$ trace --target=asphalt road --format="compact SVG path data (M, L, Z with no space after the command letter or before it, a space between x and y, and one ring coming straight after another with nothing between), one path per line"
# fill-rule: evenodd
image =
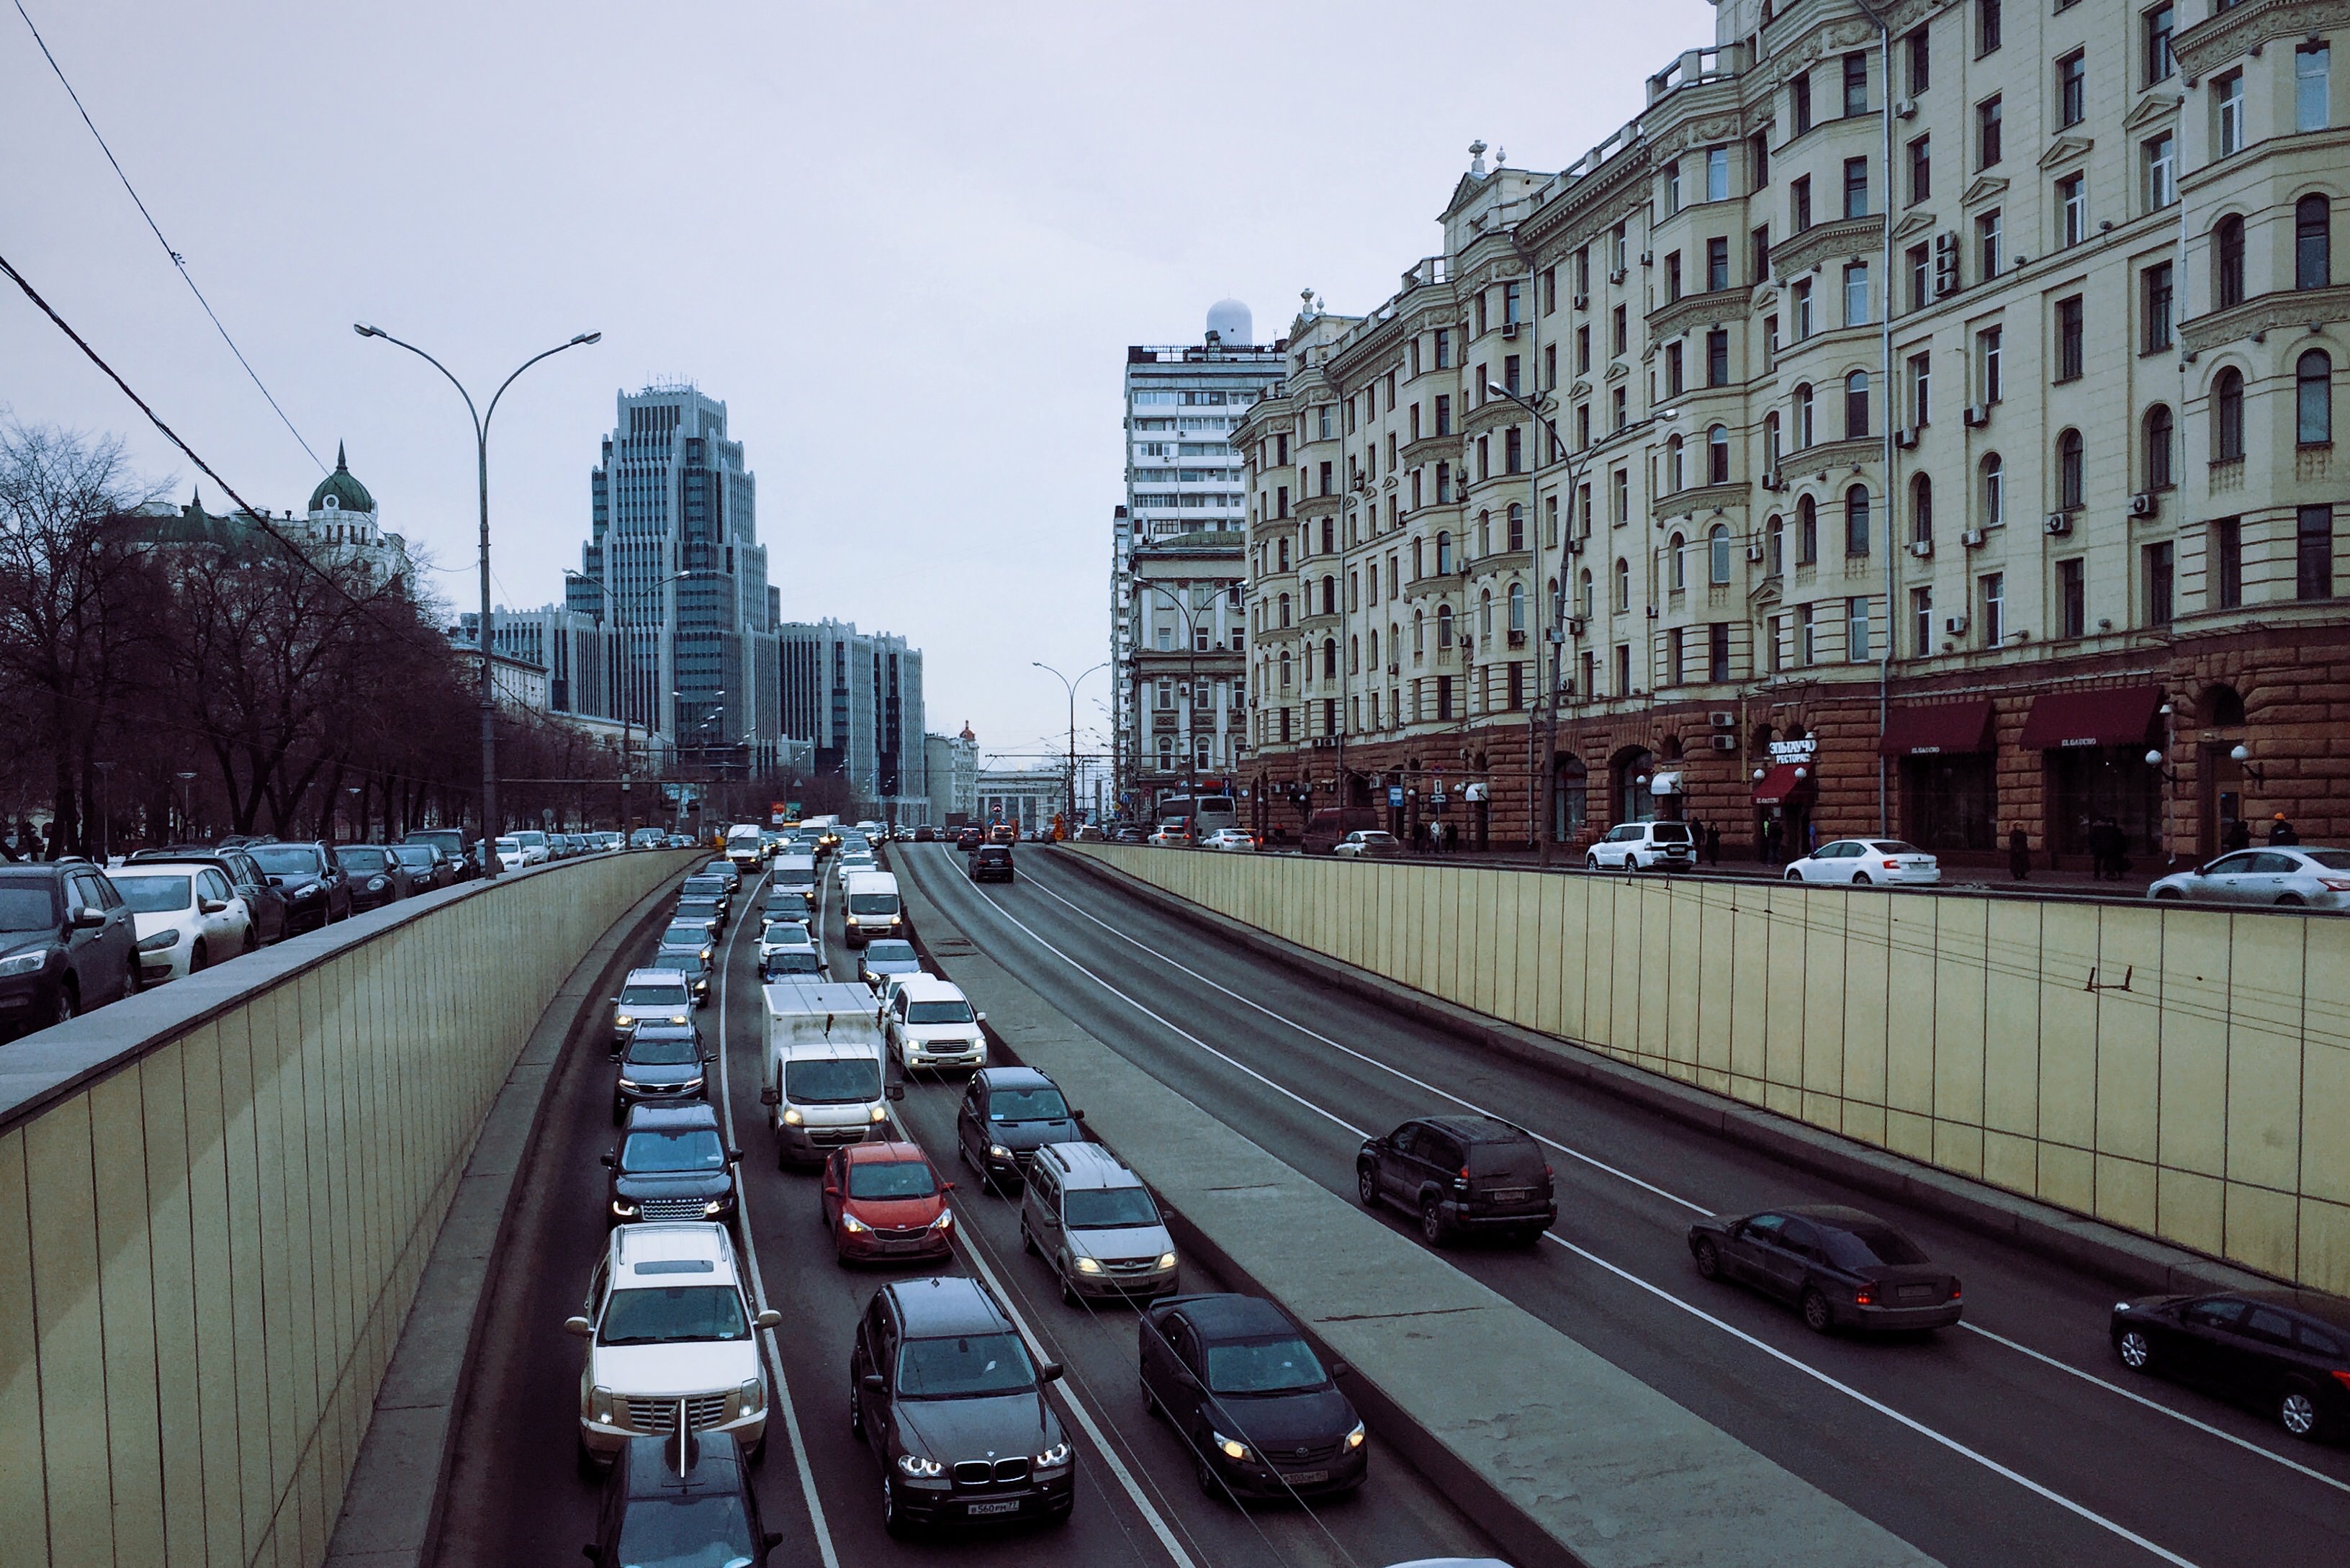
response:
M814 1173L778 1171L755 1093L763 1022L755 960L758 888L746 884L723 947L725 965L701 1022L706 1038L723 1027L726 1072L720 1085L739 1147L747 1239L766 1297L785 1317L768 1347L775 1394L758 1485L765 1526L783 1534L772 1568L835 1568L945 1560L979 1564L1084 1564L1087 1568L1367 1568L1429 1554L1491 1554L1491 1542L1374 1434L1370 1483L1354 1498L1243 1510L1201 1495L1180 1438L1140 1409L1134 1313L1114 1305L1065 1308L1039 1262L1021 1255L1014 1206L980 1191L953 1159L951 1129L960 1083L914 1082L898 1108L904 1132L926 1147L943 1175L958 1181L956 1271L991 1279L1043 1355L1065 1363L1061 1413L1078 1450L1078 1499L1067 1525L1013 1527L893 1542L881 1529L879 1467L847 1428L847 1366L855 1321L886 1273L838 1266L819 1225ZM609 1066L593 1033L552 1085L536 1169L508 1231L518 1253L493 1303L460 1438L442 1536L442 1561L453 1568L572 1568L593 1532L598 1487L576 1474L572 1453L582 1349L560 1326L578 1305L605 1239L602 1153L612 1147ZM853 959L839 937L837 890L828 888L824 917L835 977L853 980ZM1220 1290L1223 1282L1192 1266L1186 1289Z
M990 954L1098 1038L1310 1178L1351 1199L1359 1138L1419 1115L1471 1107L1503 1115L1551 1143L1563 1213L1547 1243L1533 1251L1468 1245L1447 1253L1455 1263L1603 1356L1954 1568L2037 1563L2197 1565L2350 1562L2350 1450L2297 1442L2253 1413L2120 1369L2105 1338L2114 1290L2092 1278L1862 1194L1421 1028L1151 909L1042 848L1020 850L1018 883L973 886L951 846L897 846L893 862ZM1883 1343L1814 1335L1780 1305L1696 1276L1684 1240L1692 1218L1804 1201L1856 1203L1892 1220L1962 1276L1969 1307L1963 1328Z

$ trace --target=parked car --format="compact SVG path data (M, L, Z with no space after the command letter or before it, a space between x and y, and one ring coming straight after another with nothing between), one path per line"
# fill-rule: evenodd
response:
M1463 1234L1498 1234L1531 1246L1555 1221L1557 1211L1552 1171L1540 1146L1524 1130L1494 1117L1457 1113L1407 1122L1387 1136L1366 1141L1357 1156L1357 1194L1366 1209L1390 1202L1418 1216L1423 1239L1438 1246Z
M1848 839L1833 841L1787 864L1784 880L1856 885L1934 885L1939 880L1938 857L1903 841L1891 839Z
M158 862L210 865L224 873L255 934L255 945L265 945L284 940L289 933L289 903L283 890L271 885L268 877L244 848L224 846L182 845L136 851L125 858L126 867Z
M1027 1168L1021 1205L1020 1231L1024 1251L1044 1259L1055 1274L1065 1303L1073 1305L1093 1296L1149 1297L1173 1293L1180 1288L1179 1261L1172 1239L1152 1197L1137 1175L1103 1145L1078 1140L1049 1142L1038 1147Z
M820 1213L839 1262L951 1256L954 1216L946 1198L955 1184L941 1181L919 1146L907 1142L870 1141L833 1149L827 1158L819 1193Z
M764 1447L768 1401L755 1334L783 1321L772 1308L754 1314L731 1239L721 1224L697 1222L623 1226L613 1233L592 1274L582 1313L566 1321L567 1330L588 1342L579 1391L577 1456L583 1471L610 1463L631 1438L675 1431L680 1402L685 1404L688 1428L702 1438L718 1431L733 1438L755 1462Z
M629 1109L638 1105L668 1105L706 1097L706 1065L711 1054L694 1026L663 1023L637 1026L620 1050L613 1099L612 1122L621 1126Z
M553 848L547 834L538 830L518 830L500 837L501 846L510 836L517 847L517 860L510 863L524 867L547 863L553 858Z
M1083 1112L1070 1109L1059 1087L1045 1074L1024 1065L975 1069L958 1111L956 1131L959 1158L992 1189L1022 1182L1039 1148L1047 1144L1083 1140ZM943 981L931 983L951 990Z
M613 1568L723 1563L738 1568L761 1568L783 1536L764 1530L744 1457L733 1433L692 1430L689 1397L687 1425L665 1437L630 1437L618 1454L599 1501L596 1540L581 1549L588 1561Z
M895 1282L881 1288L859 1319L848 1368L850 1428L874 1453L883 1475L882 1523L893 1537L914 1526L972 1520L1069 1516L1074 1500L1074 1450L1043 1388L1062 1375L1057 1363L1033 1363L1021 1335L1003 1308L979 1282L957 1276Z
M103 872L86 860L0 864L0 1033L12 1036L53 1024L137 992L141 981L134 914Z
M255 947L250 919L236 901L224 874L213 866L198 863L151 862L120 867L109 879L132 911L143 981L156 982L179 979Z
M335 846L334 852L337 863L350 882L353 912L368 911L408 897L413 886L408 872L388 847L380 845L349 844Z
M480 864L469 853L463 831L456 828L429 828L411 831L403 836L402 843L411 845L431 845L452 866L455 881L473 880L480 875Z
M1288 1315L1268 1300L1232 1293L1171 1296L1145 1309L1139 1325L1140 1376L1147 1410L1174 1424L1193 1453L1197 1484L1211 1498L1288 1498L1353 1490L1363 1484L1368 1469L1366 1424L1334 1380L1348 1371L1343 1362L1325 1366Z
M881 1012L888 1049L905 1071L919 1067L983 1067L986 1058L985 1038L980 1025L985 1015L976 1012L959 988L948 981L928 975L907 975Z
M354 908L350 880L325 844L317 841L261 843L251 846L248 852L273 886L282 889L287 900L289 926L297 930L317 929L333 921L349 919Z
M985 845L973 850L966 863L968 874L972 881L997 880L1011 884L1016 878L1011 846Z
M2229 1401L2265 1411L2295 1438L2314 1440L2350 1431L2350 1302L2314 1292L2279 1288L2204 1294L2142 1297L2117 1303L2111 1314L2109 1335L2121 1362L2134 1372L2159 1374L2203 1387Z
M1259 847L1254 836L1246 830L1236 827L1223 827L1211 832L1202 841L1201 846L1206 849L1228 852L1253 853Z
M1620 823L1586 848L1586 867L1590 870L1686 870L1696 865L1695 841L1687 823L1666 821Z
M432 891L452 885L455 880L455 869L434 846L402 844L390 846L390 851L410 877L411 894Z
M2255 848L2225 855L2202 866L2158 879L2148 888L2148 898L2332 909L2350 909L2350 849L2295 846Z
M885 977L901 974L910 975L922 972L919 956L910 941L892 939L870 942L858 954L858 979L878 992Z
M667 846L668 836L657 828L645 827L634 830L629 836L628 847L632 850L658 849Z
M1330 852L1334 857L1362 858L1385 858L1401 857L1404 846L1395 836L1383 830L1355 830L1331 846Z
M1807 1326L1823 1334L1841 1326L1870 1331L1929 1330L1958 1324L1963 1312L1960 1281L1890 1225L1861 1210L1838 1205L1816 1205L1769 1210L1742 1218L1711 1216L1692 1224L1687 1239L1700 1276L1742 1283L1798 1307Z
M715 1107L706 1103L660 1106L638 1105L627 1113L619 1143L602 1158L608 1171L607 1223L616 1225L639 1220L731 1220L736 1212L737 1196L734 1169L741 1154L727 1145Z
M625 1046L631 1032L640 1023L663 1023L684 1027L692 1024L693 997L685 977L674 971L639 967L628 972L619 993L611 999L613 1010L610 1042L615 1056Z

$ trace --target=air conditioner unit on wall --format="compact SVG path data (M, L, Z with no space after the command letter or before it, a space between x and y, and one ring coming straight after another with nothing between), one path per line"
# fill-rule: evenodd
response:
M2071 533L2072 522L2070 512L2058 511L2046 514L2043 524L2045 533L2053 536L2061 536Z
M1910 548L1912 555L1921 559L1929 558L1933 553L1933 545L1930 539L1921 538L1912 542Z
M1970 428L1981 428L1988 425L1991 407L1987 403L1968 404L1963 414L1963 423Z
M1970 616L1963 614L1947 618L1945 623L1946 632L1952 636L1960 636L1966 633L1970 625Z
M1571 299L1571 308L1578 310L1588 308L1588 296L1585 294L1575 294Z
M1765 550L1764 542L1760 536L1748 541L1746 553L1749 562L1759 563L1763 560Z
M2158 496L2152 493L2141 493L2131 495L2126 512L2131 518L2143 518L2156 515L2158 509Z
M1716 734L1710 737L1712 750L1722 753L1729 753L1736 751L1739 743L1736 736L1730 734Z
M1627 269L1620 267L1609 270L1608 280L1611 285L1621 285L1624 281L1627 275Z
M1505 321L1502 326L1502 336L1506 339L1515 339L1520 334L1521 323L1513 321Z
M1737 726L1737 716L1734 711L1711 711L1708 715L1711 727L1716 730L1734 730Z
M1775 492L1784 489L1785 482L1779 471L1773 469L1765 472L1761 481L1762 488L1768 491Z
M1969 548L1978 548L1983 545L1986 540L1985 531L1979 529L1961 531L1960 539L1962 545Z
M1896 429L1894 439L1896 447L1904 450L1913 449L1918 445L1918 436L1917 427L1904 427Z

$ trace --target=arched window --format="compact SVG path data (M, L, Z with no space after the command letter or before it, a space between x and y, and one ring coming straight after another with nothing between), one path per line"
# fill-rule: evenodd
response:
M1685 537L1676 531L1669 537L1668 546L1669 587L1673 593L1685 589Z
M2240 691L2231 685L2221 683L2209 688L2198 701L2198 722L2202 726L2211 728L2231 728L2243 726L2246 722L2245 704Z
M1853 370L1845 379L1845 436L1848 441L1866 438L1869 432L1869 378L1865 370Z
M1512 503L1507 511L1507 549L1511 552L1519 552L1526 549L1524 517L1524 509L1522 504Z
M1930 548L1932 542L1932 502L1930 478L1921 472L1914 476L1911 483L1911 542L1915 545L1924 545Z
M2084 473L2083 439L2077 429L2068 429L2060 433L2056 444L2057 472L2057 506L2069 512L2083 506Z
M1679 492L1685 487L1684 470L1684 439L1677 434L1669 439L1667 452L1667 469L1665 488L1668 493Z
M1522 639L1526 629L1526 596L1523 583L1513 582L1508 588L1508 628L1514 638Z
M1711 528L1708 538L1709 566L1709 581L1717 586L1731 582L1731 542L1730 530L1726 524L1717 524Z
M2305 290L2330 286L2330 202L2324 195L2313 193L2300 198L2295 206L2295 288Z
M1375 628L1368 633L1368 649L1370 667L1375 673L1381 668L1380 647L1380 637L1378 631Z
M1436 537L1436 552L1437 572L1440 575L1450 575L1454 569L1452 558L1452 541L1449 531L1440 531Z
M1814 444L1814 401L1812 386L1806 383L1798 385L1794 391L1794 421L1793 441L1794 449L1800 452Z
M1284 649L1279 655L1279 685L1282 691L1286 692L1292 690L1292 658L1289 650Z
M1322 596L1321 613L1325 615L1337 614L1336 585L1335 576L1326 575L1321 579Z
M1413 632L1412 651L1416 661L1425 655L1425 616L1422 610L1414 608L1412 625Z
M1813 565L1818 560L1818 536L1816 506L1813 497L1806 495L1799 500L1797 509L1797 565Z
M2231 215L2222 219L2214 230L2214 308L2225 308L2242 303L2245 290L2245 225L2241 217Z
M2214 463L2242 460L2244 453L2243 381L2241 372L2232 367L2222 369L2213 381L2211 460Z
M2143 420L2146 488L2149 491L2168 490L2174 485L2174 422L2171 411L2167 405L2158 403L2149 407Z
M1846 553L1853 557L1870 554L1870 500L1865 485L1856 483L1848 487L1845 496Z
M1773 514L1766 525L1766 574L1775 577L1783 575L1785 564L1784 524L1782 515Z
M1482 557L1492 553L1490 511L1481 511L1478 515L1477 525L1477 555Z
M2302 355L2296 364L2295 380L2296 439L2299 445L2305 446L2331 444L2332 439L2332 370L2330 356L2323 350L2312 350Z
M1337 644L1335 638L1326 638L1323 644L1323 672L1325 679L1336 679L1338 673Z
M1454 618L1451 607L1448 604L1440 606L1437 613L1439 650L1449 650L1454 644Z
M1478 634L1481 641L1489 641L1493 633L1492 599L1492 592L1488 589L1482 592L1479 606Z
M1595 581L1593 573L1588 567L1579 573L1577 581L1575 613L1584 619L1589 619L1595 613Z
M1292 625L1292 606L1291 596L1284 592L1277 597L1278 627L1285 628Z
M1979 497L1982 526L1986 528L2004 524L2004 483L2002 460L1997 452L1986 454L1979 465Z
M1359 674L1361 670L1361 639L1359 636L1349 636L1347 647L1348 674Z
M1707 467L1706 483L1710 484L1728 483L1730 477L1730 438L1726 426L1717 424L1710 428L1707 436Z
M1627 613L1629 607L1630 589L1628 561L1619 557L1614 565L1613 608L1616 613Z
M1782 431L1780 416L1775 410L1765 414L1764 423L1766 467L1773 472L1779 468L1782 455Z

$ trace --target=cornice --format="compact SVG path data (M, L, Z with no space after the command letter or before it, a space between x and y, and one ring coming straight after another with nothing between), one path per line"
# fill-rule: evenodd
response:
M1856 467L1864 470L1883 457L1882 440L1875 436L1818 443L1783 455L1780 471L1790 477L1790 489L1808 479L1812 483L1835 484L1841 470L1845 478L1854 477L1850 471Z
M2001 195L2009 188L2010 182L2002 176L1981 175L1968 184L1960 193L1961 205L1969 205Z
M2134 134L2148 130L2176 116L2184 105L2184 95L2176 93L2147 93L2135 105L2123 122L2124 130Z
M1596 235L1641 209L1647 199L1646 184L1652 164L1651 150L1644 140L1638 140L1601 168L1579 179L1522 219L1516 228L1525 248L1537 253L1552 244L1576 243Z
M1651 514L1659 525L1679 519L1687 519L1703 526L1715 510L1745 509L1751 498L1751 485L1743 481L1689 487L1657 498L1650 507ZM1701 445L1692 443L1700 461L1703 455Z
M2350 26L2350 0L2251 0L2178 33L2173 47L2188 86L2193 88L2206 72L2272 40Z
M1752 289L1737 286L1729 289L1690 295L1659 308L1646 317L1646 333L1652 341L1680 336L1691 322L1701 321L1713 325L1743 317L1751 306Z
M1741 81L1771 93L1833 55L1836 57L1877 41L1877 28L1864 18L1847 14L1844 18L1814 26L1800 44L1774 47L1773 55L1752 77Z
M2037 159L2037 166L2044 171L2052 171L2061 166L2085 158L2094 147L2093 138L2060 135Z
M1676 101L1694 93L1699 99L1685 105L1690 112L1664 127L1651 130L1654 160L1666 162L1694 148L1741 140L1748 129L1748 108L1740 101L1739 82L1724 82L1679 89L1664 101L1667 106L1682 107Z
M1886 221L1881 214L1862 218L1839 220L1815 225L1773 248L1770 259L1773 275L1782 280L1810 270L1833 254L1866 260L1880 249Z
M2280 291L2259 296L2240 306L2194 317L2178 325L2178 339L2189 353L2200 353L2259 333L2303 327L2314 322L2350 321L2350 284L2321 289Z

